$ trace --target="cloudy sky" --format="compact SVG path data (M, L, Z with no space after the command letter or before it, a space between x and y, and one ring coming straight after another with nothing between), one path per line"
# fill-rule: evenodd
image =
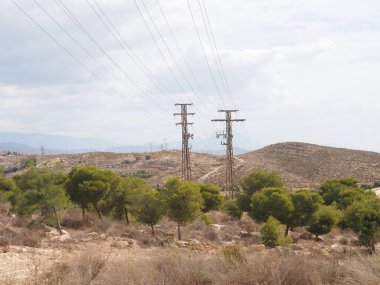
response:
M141 144L166 140L170 142L180 140L180 128L174 125L178 120L172 115L179 110L173 104L194 102L190 110L197 114L190 120L195 123L191 130L194 134L194 144L210 149L218 146L218 141L209 139L224 127L221 123L211 123L211 119L224 117L217 109L240 109L236 117L248 119L245 123L235 123L236 145L247 148L285 141L300 141L340 147L380 151L380 2L376 0L317 0L187 0L45 0L0 0L0 131L26 132L100 138L126 145ZM207 15L213 32L207 26ZM213 35L218 52L213 44Z

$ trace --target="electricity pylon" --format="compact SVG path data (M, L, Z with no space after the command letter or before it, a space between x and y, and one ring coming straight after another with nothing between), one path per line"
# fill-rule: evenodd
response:
M179 113L175 113L174 116L181 116L181 122L180 122L175 125L181 125L182 127L182 179L185 180L191 180L191 167L190 154L189 139L193 139L193 134L188 133L188 125L193 125L193 123L189 123L187 120L188 115L193 115L196 113L188 113L187 111L187 107L192 105L192 103L178 103L174 105L176 106L180 106L181 108L181 112Z
M228 197L233 198L235 190L234 185L234 171L233 166L234 168L233 153L233 146L232 139L233 141L232 126L232 122L242 122L246 119L232 119L231 113L239 111L237 110L219 110L217 111L225 113L225 119L213 119L212 122L226 122L226 128L225 132L221 133L217 133L217 138L221 138L225 139L220 143L226 146L226 161L225 184L225 188Z

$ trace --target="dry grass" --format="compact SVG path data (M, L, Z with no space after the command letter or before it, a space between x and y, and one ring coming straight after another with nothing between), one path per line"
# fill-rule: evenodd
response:
M87 284L167 284L175 285L212 284L229 285L240 284L293 285L318 284L361 284L371 285L380 283L380 256L358 256L348 259L339 260L317 256L299 256L291 252L282 253L275 251L271 251L264 254L255 253L251 254L244 254L237 247L226 249L217 254L201 253L168 249L153 249L121 255L105 256L100 253L86 252L73 256L64 262L56 265L49 273L40 278L39 284L60 284L64 285Z
M18 232L13 236L9 239L9 244L18 246L39 247L40 247L42 238L46 237L46 233L42 230L34 230L24 229L19 232Z
M9 251L9 240L7 238L0 236L0 251L3 253L5 253Z

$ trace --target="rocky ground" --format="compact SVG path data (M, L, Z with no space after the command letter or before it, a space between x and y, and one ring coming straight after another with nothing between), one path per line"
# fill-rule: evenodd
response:
M220 212L212 212L209 217L216 223L208 225L199 220L183 228L183 240L177 240L175 234L177 230L174 223L166 220L155 227L155 235L152 236L149 228L141 225L126 225L122 223L108 220L101 222L94 220L91 224L80 229L65 228L61 234L54 228L45 226L38 231L38 235L30 236L28 240L24 237L31 234L25 230L24 221L19 221L17 217L8 216L2 219L0 226L1 245L0 250L0 283L5 284L27 284L32 280L39 280L45 275L57 270L56 268L69 260L81 258L94 253L99 254L107 259L113 260L122 257L130 260L135 259L139 262L160 256L160 252L165 253L169 252L186 255L192 252L202 256L212 258L220 256L227 247L235 247L244 255L254 255L266 257L288 254L299 256L318 256L318 258L342 258L346 256L361 255L367 255L366 249L356 245L356 239L351 233L335 230L329 234L321 237L316 242L312 236L302 228L290 233L293 239L293 244L288 247L279 247L272 249L267 249L260 242L259 226L247 217L243 217L241 221L232 220ZM10 240L9 244L3 243L5 239Z

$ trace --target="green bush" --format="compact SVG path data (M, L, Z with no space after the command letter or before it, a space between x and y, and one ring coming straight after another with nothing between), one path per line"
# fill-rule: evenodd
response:
M250 196L256 192L264 188L271 187L282 187L283 183L279 175L275 172L268 172L264 170L260 169L254 171L248 175L244 178L243 179L240 184L244 192Z
M173 221L177 223L178 228L178 239L181 240L181 227L193 221L200 216L204 203L202 196L200 192L200 186L198 182L188 181L183 181L178 178L170 178L165 184L161 192L162 196L167 207L167 216Z
M356 180L352 178L343 178L339 179L330 179L325 181L320 187L319 193L323 198L324 201L326 205L330 205L334 202L339 202L339 193L343 190L347 189L356 190L358 189Z
M220 194L220 190L219 189L216 185L210 184L205 184L201 183L200 186L200 190L204 203L204 205L202 209L203 212L208 212L212 210L218 210L222 204L223 200L223 196Z
M242 263L245 259L238 246L234 245L228 245L230 246L226 246L221 252L223 257L229 262L233 262Z
M262 241L265 246L268 247L272 248L278 246L285 246L291 244L292 240L291 237L284 237L285 229L285 227L275 218L271 216L270 216L265 224L262 226L260 231L262 235Z
M35 167L37 164L37 160L35 156L30 156L26 159L25 164L28 168Z
M344 214L344 220L347 226L355 232L358 236L360 243L365 246L369 249L370 253L374 253L375 249L375 244L380 241L380 201L377 197L368 195L364 199L355 202L350 206L346 210Z
M207 225L211 225L213 223L211 219L208 215L207 213L204 213L200 215L200 219Z
M229 200L225 202L223 208L226 213L231 217L238 219L241 219L243 213L241 209L238 206L236 200Z
M338 211L332 206L321 206L313 215L311 218L309 225L307 229L310 233L315 234L317 239L319 235L321 235L329 233L338 220Z

